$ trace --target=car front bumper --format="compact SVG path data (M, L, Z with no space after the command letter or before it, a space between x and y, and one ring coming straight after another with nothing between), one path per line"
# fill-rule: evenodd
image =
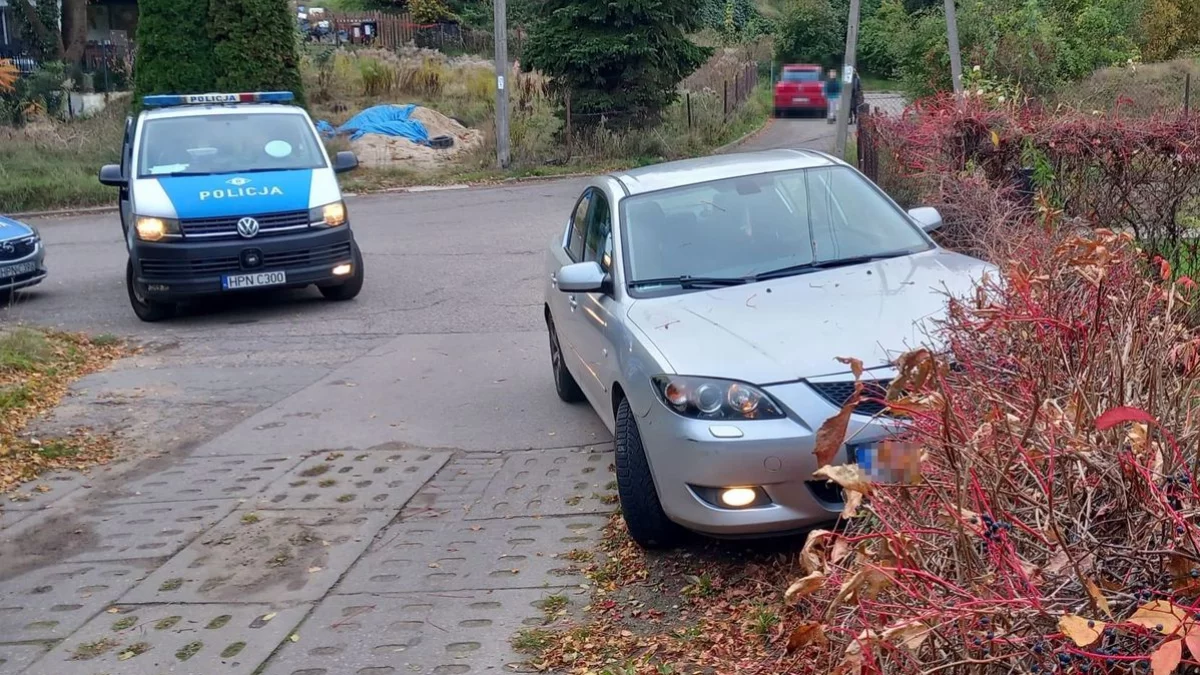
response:
M692 530L717 537L750 537L802 530L836 519L844 506L840 492L833 484L812 477L818 466L813 452L817 430L825 420L836 415L839 409L803 383L791 383L765 389L789 412L787 419L738 422L718 422L684 418L656 402L645 416L638 420L640 433L664 511L674 521ZM889 438L897 430L891 419L852 415L848 433L853 445L865 444ZM739 510L717 505L713 488L757 487L768 496L771 503ZM850 457L845 447L833 463L845 463ZM735 428L741 437L728 437Z
M8 292L30 287L40 283L46 278L48 271L45 265L45 247L39 240L32 254L26 255L18 259L0 259L0 292ZM13 275L5 271L18 266L24 267L32 264L33 270Z
M137 282L144 288L147 297L157 301L180 301L190 298L240 292L224 289L222 280L224 276L283 271L288 279L280 287L296 287L344 283L353 275L335 276L332 268L347 263L353 264L353 234L347 225L335 228L306 230L295 234L233 240L186 240L164 243L137 242L131 252ZM246 264L247 256L256 253L262 263L253 266ZM253 287L247 290L264 290L272 287Z

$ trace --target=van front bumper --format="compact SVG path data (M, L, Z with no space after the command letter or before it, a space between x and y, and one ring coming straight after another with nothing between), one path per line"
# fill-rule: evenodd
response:
M333 271L338 265L354 264L354 240L349 226L316 229L294 234L234 240L188 240L152 243L137 241L131 251L136 280L148 299L162 302L179 301L190 298L240 292L224 289L223 280L228 276L274 272L285 272L286 282L277 286L252 287L247 290L315 285L335 285L346 282L352 275L336 276Z

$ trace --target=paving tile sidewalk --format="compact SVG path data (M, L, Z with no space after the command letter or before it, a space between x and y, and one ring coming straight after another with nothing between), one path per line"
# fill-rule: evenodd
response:
M67 473L55 493L7 508L0 522L0 674L87 675L134 673L306 675L511 672L523 669L508 643L514 631L545 621L540 603L553 594L578 607L587 603L583 580L560 554L595 542L611 508L611 454L596 448L495 452L432 450L391 445L290 455L274 446L258 454L227 455L220 451L156 460L157 470L90 481Z

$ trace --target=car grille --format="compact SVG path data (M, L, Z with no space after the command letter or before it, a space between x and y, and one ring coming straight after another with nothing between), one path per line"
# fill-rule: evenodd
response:
M144 277L155 279L183 279L249 271L260 271L336 264L351 258L351 243L347 242L313 248L273 253L264 253L262 265L251 270L243 270L237 256L197 259L162 259L144 258L140 260L141 270Z
M187 237L228 238L239 237L237 230L237 222L245 216L200 219L185 219L180 221L183 234ZM275 234L284 233L309 226L309 210L250 216L259 222L259 236L268 236Z
M854 393L855 385L854 381L838 381L836 382L812 382L808 383L817 393L836 407L842 408ZM863 399L883 399L891 380L870 380L864 382ZM864 400L855 407L855 414L874 416L882 414L887 415L886 406L879 400Z
M27 237L23 239L0 242L0 261L7 261L18 260L33 254L36 249L36 239L33 237Z

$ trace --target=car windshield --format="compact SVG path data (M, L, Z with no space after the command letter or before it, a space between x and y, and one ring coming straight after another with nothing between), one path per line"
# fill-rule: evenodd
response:
M745 280L764 275L785 275L878 257L892 257L927 250L933 246L923 232L865 179L848 167L824 167L725 179L634 196L624 201L622 216L626 272L630 285L657 286L653 280L685 279Z
M821 78L818 70L784 70L782 74L782 80L787 81L799 82L810 81L817 81Z
M199 175L221 173L324 168L325 162L320 145L304 115L285 113L262 113L258 114L229 114L170 117L147 120L143 125L140 144L139 177L174 175Z

